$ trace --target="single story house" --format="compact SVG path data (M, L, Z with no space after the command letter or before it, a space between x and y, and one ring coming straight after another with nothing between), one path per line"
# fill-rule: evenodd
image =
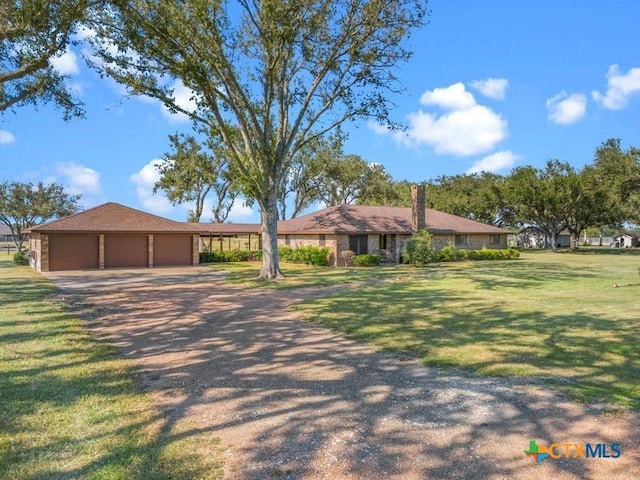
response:
M29 253L31 266L37 271L42 272L66 270L192 265L199 264L199 233L193 229L193 225L185 222L177 222L114 203L108 203L30 229Z
M0 223L0 242L12 242L14 241L14 237L9 227L3 223Z
M373 253L380 254L388 263L399 263L402 250L407 239L423 226L432 234L434 246L438 249L452 244L458 248L479 249L484 247L491 248L506 248L508 231L504 229L424 207L418 214L424 218L424 223L416 225L413 209L406 207L395 207L348 205L340 205L278 223L278 244L295 248L305 245L327 246L330 250L330 262L337 267L345 264L342 251L349 250L356 254Z
M35 270L42 272L64 270L153 267L158 266L198 265L200 250L246 249L255 251L261 249L261 228L260 224L197 223L177 222L114 203L108 203L30 229L29 248L30 263ZM329 247L331 264L341 266L346 264L346 250L356 254L378 253L389 263L399 263L404 244L413 233L425 228L431 233L436 249L452 244L459 248L507 248L507 230L424 207L424 190L418 189L419 195L412 208L376 206L340 205L278 223L278 244L294 248L307 245L324 246Z

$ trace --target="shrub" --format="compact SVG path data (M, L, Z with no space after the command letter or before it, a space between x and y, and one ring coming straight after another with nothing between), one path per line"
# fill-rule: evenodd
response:
M29 259L25 253L24 251L20 250L13 255L13 262L18 265L29 265Z
M219 253L222 258L220 261L225 262L235 262L248 261L252 254L247 250L230 250L232 251L220 252Z
M353 256L353 265L356 267L371 267L378 266L383 258L377 254L361 254Z
M284 246L279 248L279 257L283 262L300 263L316 266L329 266L329 247L320 247L309 245L294 249Z
M345 266L352 266L353 264L353 259L355 255L356 255L354 251L346 249L348 250L345 250L341 251L340 255L342 258L343 262Z
M230 251L222 251L200 252L200 263L225 262L234 262L247 261L252 258L252 253L247 250L234 250Z
M518 259L521 253L516 249L511 248L507 249L489 249L485 248L477 250L457 249L452 245L448 245L436 253L436 259L440 262L447 262L469 260L509 260Z
M435 256L437 261L442 262L449 262L456 261L458 252L456 248L450 244L440 249L442 250L437 251Z
M436 260L436 252L433 246L431 234L426 230L422 230L408 239L405 243L403 252L408 263L420 267L424 266Z
M278 249L279 260L285 262L293 262L293 250L291 247L283 246L279 246Z

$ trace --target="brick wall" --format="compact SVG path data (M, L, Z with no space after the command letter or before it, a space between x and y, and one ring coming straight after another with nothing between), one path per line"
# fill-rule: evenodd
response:
M336 235L324 235L324 245L320 245L320 235L316 234L303 235L299 234L295 235L278 234L278 246L287 246L293 249L299 248L305 246L328 247L330 251L329 254L329 264L335 266L336 266Z
M35 232L30 235L29 242L29 261L30 265L35 271L40 272L42 271L41 260L41 242L40 233Z
M199 264L199 238L200 238L198 234L192 236L192 265L195 266Z
M491 244L492 235L484 234L466 234L467 240L466 245L455 245L455 234L439 234L432 236L432 242L435 249L439 250L449 245L453 245L459 249L481 249L485 247L491 249L502 249L507 248L507 234L500 234L500 242L497 244ZM411 237L407 235L398 235L399 252L402 252L406 240Z
M147 246L148 250L147 254L148 262L148 266L149 268L153 268L154 264L154 238L153 234L149 234L148 237Z
M49 238L48 234L41 233L40 236L40 270L38 271L45 272L49 272Z
M99 263L98 268L102 271L105 267L105 249L104 234L100 234L99 237L99 250L98 255Z
M380 235L371 233L367 238L367 249L370 254L382 254L387 261L398 262L405 243L412 236L408 235L387 235L387 250L380 251ZM349 250L349 235L326 235L325 246L330 247L330 264L336 266L346 266L341 253L345 250ZM500 235L500 244L491 244L491 235L468 234L466 246L459 245L455 248L479 249L484 248L507 248L507 235ZM278 239L278 246L288 246L295 249L306 245L320 246L320 240L319 235L289 235L279 234ZM440 249L448 245L455 245L455 235L450 234L433 235L433 244L436 249Z
M344 261L342 257L341 252L349 249L349 235L337 235L336 242L336 261L335 266L347 266Z

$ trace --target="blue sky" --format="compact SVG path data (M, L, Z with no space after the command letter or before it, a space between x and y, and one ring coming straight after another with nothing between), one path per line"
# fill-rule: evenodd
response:
M415 181L480 170L508 173L515 165L543 166L547 159L556 158L579 167L592 161L595 148L609 137L621 138L623 146L640 146L640 1L620 0L605 3L588 0L539 1L483 0L432 0L430 24L411 39L415 57L397 73L407 90L392 98L396 106L391 116L407 126L406 132L390 132L381 126L363 121L350 126L344 153L357 154L369 161L382 163L395 179ZM190 131L190 123L166 111L158 102L141 99L122 99L122 88L108 80L102 80L84 65L79 48L55 61L58 68L70 76L69 81L85 104L87 119L64 122L59 112L50 107L23 108L0 117L0 181L59 181L71 192L82 194L82 205L87 208L110 200L178 220L185 220L187 207L171 207L162 196L150 193L157 174L152 163L168 150L168 135L177 131ZM236 222L259 221L258 212L237 203L229 220ZM211 220L206 212L202 221Z

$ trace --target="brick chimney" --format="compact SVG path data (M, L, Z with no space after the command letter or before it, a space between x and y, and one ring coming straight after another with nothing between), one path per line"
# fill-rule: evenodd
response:
M412 205L412 229L414 233L426 228L426 209L425 188L424 184L411 185Z

